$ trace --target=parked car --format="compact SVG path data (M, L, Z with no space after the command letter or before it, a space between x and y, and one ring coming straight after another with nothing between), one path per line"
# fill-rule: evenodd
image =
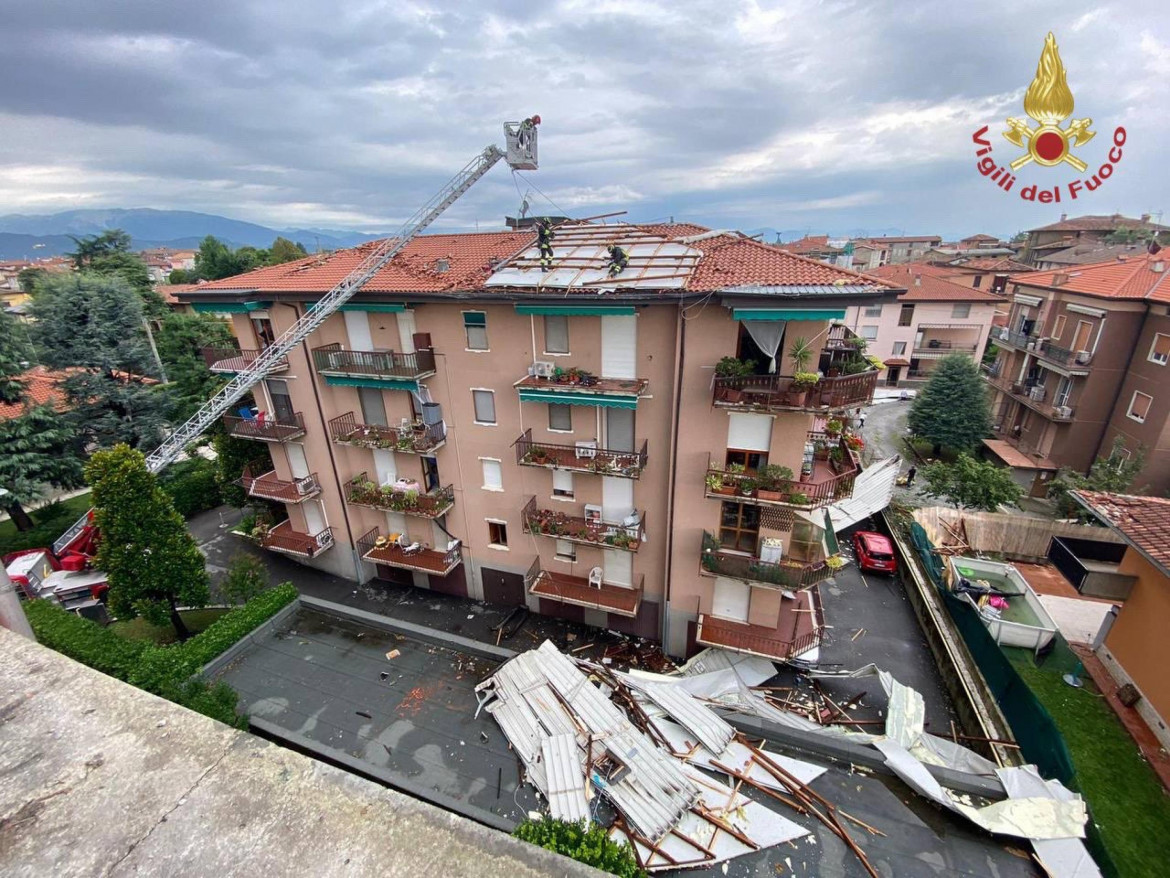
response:
M856 562L860 570L893 574L897 573L897 564L892 543L888 537L878 533L866 531L859 531L851 535L855 551Z

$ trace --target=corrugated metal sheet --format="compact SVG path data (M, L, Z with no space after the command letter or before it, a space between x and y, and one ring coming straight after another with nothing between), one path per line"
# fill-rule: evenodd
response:
M826 507L825 511L831 520L834 531L839 532L885 508L891 500L900 465L899 457L886 459L866 468L856 478L853 491L850 497ZM800 513L818 527L822 526L819 513Z
M582 755L574 734L561 734L544 737L542 744L542 759L548 786L546 795L549 803L550 813L553 818L574 822L589 820L590 816L586 796L586 785Z
M734 736L735 730L706 706L673 683L640 683L631 679L632 684L641 689L648 698L661 708L676 722L688 730L713 754L722 754Z

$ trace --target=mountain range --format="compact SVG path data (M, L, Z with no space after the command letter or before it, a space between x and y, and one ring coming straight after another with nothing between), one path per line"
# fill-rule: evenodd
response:
M382 236L334 229L276 229L217 215L188 211L137 208L133 209L81 209L45 215L11 214L0 216L0 259L20 259L59 255L72 251L76 247L69 236L81 237L99 234L109 229L120 228L131 236L135 250L162 247L177 249L196 249L204 237L210 234L233 247L247 246L268 247L278 235L300 243L310 252L353 246Z

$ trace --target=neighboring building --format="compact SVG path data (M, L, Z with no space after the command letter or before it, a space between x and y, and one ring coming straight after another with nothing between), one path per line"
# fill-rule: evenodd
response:
M245 409L224 419L233 435L269 442L275 471L248 475L251 494L285 502L289 519L263 536L263 545L347 577L388 579L664 640L671 654L691 653L703 643L783 659L815 649L823 623L815 585L826 576L822 505L849 496L859 465L843 439L826 436L826 420L872 400L876 371L825 378L811 391L794 388L788 351L799 337L811 342L810 369L832 372L840 354L825 339L850 306L895 301L895 285L821 264L735 234L679 224L636 226L579 223L556 228L554 270L541 272L532 231L431 235L416 239L254 391L263 418ZM238 337L254 350L268 345L361 260L374 244L262 269L178 293L198 310L230 314ZM755 361L755 374L716 378L713 367L725 356ZM613 242L628 250L629 267L611 278L605 249ZM237 371L255 354L247 349L214 362L217 372ZM788 467L761 490L748 478L766 464Z
M895 264L920 261L929 250L940 247L943 240L938 236L903 236L901 237L881 237L855 240L852 265L854 270L866 272L887 264Z
M851 268L853 260L853 246L847 243L841 246L831 244L827 235L825 236L807 236L791 243L775 245L789 252L829 264L844 268Z
M1000 451L1006 447L1045 464L1028 487L1039 497L1052 467L1066 466L1084 473L1098 457L1109 454L1116 436L1122 438L1127 456L1143 448L1146 462L1135 482L1135 488L1161 494L1170 489L1170 292L1164 253L1079 267L1075 270L1017 275L1012 279L1012 304L1007 327L993 329L992 338L1001 351L986 377L994 389L993 418L998 439L986 443L1004 462L1011 463Z
M1151 222L1150 214L1143 214L1138 220L1117 214L1107 215L1089 215L1070 218L1063 213L1059 222L1028 231L1021 261L1038 266L1047 253L1090 242L1102 243L1112 233L1121 231L1150 232L1170 232L1170 227Z
M171 310L181 313L189 313L193 311L191 305L179 298L180 294L188 292L197 288L200 284L171 284L163 282L155 284L155 290L164 300Z
M882 360L885 370L879 380L887 386L897 386L929 377L937 361L948 354L962 353L980 362L997 309L1004 301L994 294L957 283L949 279L953 269L920 263L901 265L890 265L870 271L870 275L905 289L896 302L854 306L848 309L844 324L867 342L866 352Z
M959 243L960 249L969 250L973 250L987 248L998 248L1002 246L1002 242L997 238L993 236L984 234L977 234L961 239Z
M1119 258L1127 258L1140 257L1148 251L1148 243L1136 243L1108 245L1096 240L1091 240L1084 243L1060 248L1047 246L1039 249L1033 254L1034 270L1053 270L1066 269L1070 267L1104 262Z
M1134 706L1164 747L1170 748L1170 676L1165 672L1170 663L1170 639L1165 635L1170 628L1170 499L1091 492L1076 492L1072 495L1085 508L1122 537L1128 546L1118 566L1118 574L1133 576L1133 586L1102 641L1095 644L1096 654L1119 685L1132 684L1140 696Z
M190 270L194 269L196 250L172 250L165 247L153 249L140 251L139 256L147 266L151 281L157 284L165 282L173 270L177 269Z
M1033 270L1031 267L1006 256L988 256L959 255L939 260L929 260L935 265L947 271L942 276L949 281L976 289L986 290L1002 297L1006 295L1008 281L1013 275Z

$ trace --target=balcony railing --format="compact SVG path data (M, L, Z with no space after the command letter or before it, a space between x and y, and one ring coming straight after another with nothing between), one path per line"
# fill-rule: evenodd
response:
M514 384L523 400L527 394L549 393L554 394L578 395L583 394L629 398L635 400L645 392L648 386L648 379L622 379L597 376L579 369L555 367L552 375L545 377L538 375L526 375Z
M648 454L648 442L644 441L639 452L626 452L596 447L596 443L583 442L571 445L542 442L533 442L529 428L515 442L517 465L567 470L633 479L638 479L646 465Z
M260 543L264 548L301 557L312 558L331 548L334 544L332 529L328 528L316 534L307 534L293 530L291 523L285 520L260 537Z
M522 511L524 531L574 543L622 550L636 553L645 538L645 513L640 511L633 513L639 521L627 523L602 522L599 518L574 516L558 511L539 508L534 495L528 501Z
M441 551L425 548L416 542L412 543L400 535L382 536L376 526L356 541L358 551L363 560L402 569L413 570L440 576L446 576L462 563L461 541L453 539L447 549Z
M877 371L872 369L857 374L822 378L816 386L806 391L793 390L793 378L776 375L731 376L714 378L713 404L747 410L813 410L862 406L870 404L877 381Z
M421 493L417 486L413 488L390 485L381 486L369 479L367 473L363 472L346 483L346 501L352 505L363 506L399 512L409 515L432 519L440 517L452 508L455 500L453 485Z
M1032 380L1021 382L1013 382L1003 377L986 377L989 384L1000 391L1008 394L1047 419L1058 422L1067 422L1073 420L1075 413L1075 407L1068 405L1054 405L1048 398L1050 394L1048 388Z
M791 590L799 590L811 587L833 575L833 570L823 563L812 565L786 561L767 562L755 557L730 553L723 549L716 538L708 532L704 532L702 541L701 570L708 575L721 576L761 583Z
M538 556L530 567L524 581L526 592L538 597L576 606L608 612L632 618L637 616L644 590L644 574L639 574L635 586L617 585L598 580L595 585L589 578L570 575L543 569Z
M1092 359L1092 353L1088 351L1075 351L1061 347L1046 339L1037 346L1036 352L1043 358L1068 367L1088 367Z
M706 614L699 615L696 639L701 644L783 661L802 655L820 644L823 631L823 613L820 606L818 589L797 594L797 599L788 611L788 620L782 617L776 628L729 620ZM779 628L785 621L790 621L783 632Z
M824 345L825 350L858 350L863 339L847 327L841 324L833 324L828 331Z
M785 480L763 481L759 473L754 471L734 472L708 459L705 481L706 494L708 498L737 502L749 502L761 505L779 504L809 508L824 505L851 496L855 479L860 469L855 452L844 438L838 438L835 448L840 450L838 459L814 460L813 470L807 480Z
M313 349L312 354L316 370L323 375L396 378L411 380L418 380L436 374L435 355L430 349L410 354L391 351L375 351L371 352L344 350L339 343Z
M445 444L446 433L443 423L428 425L417 423L396 427L362 424L356 420L352 411L329 421L330 436L335 443L374 449L384 449L413 454L428 454Z
M944 356L954 353L975 353L978 349L978 344L972 344L935 339L929 339L922 346L913 348L913 356L917 357Z
M283 480L278 478L274 470L262 471L262 466L250 464L244 468L240 482L249 496L287 503L300 503L320 493L321 487L316 473L305 477L292 480ZM253 475L258 469L261 474Z
M999 342L1021 349L1027 349L1029 344L1036 344L1037 338L1022 332L1009 330L1005 327L992 326L989 336Z
M272 442L283 442L305 435L304 417L299 412L279 417L267 412L261 412L249 417L234 415L224 415L224 422L231 436L241 438Z
M211 371L219 373L236 373L244 371L251 366L263 351L254 349L222 348L204 347L202 352L206 365ZM273 369L277 371L287 369L288 365L287 358L282 358Z

